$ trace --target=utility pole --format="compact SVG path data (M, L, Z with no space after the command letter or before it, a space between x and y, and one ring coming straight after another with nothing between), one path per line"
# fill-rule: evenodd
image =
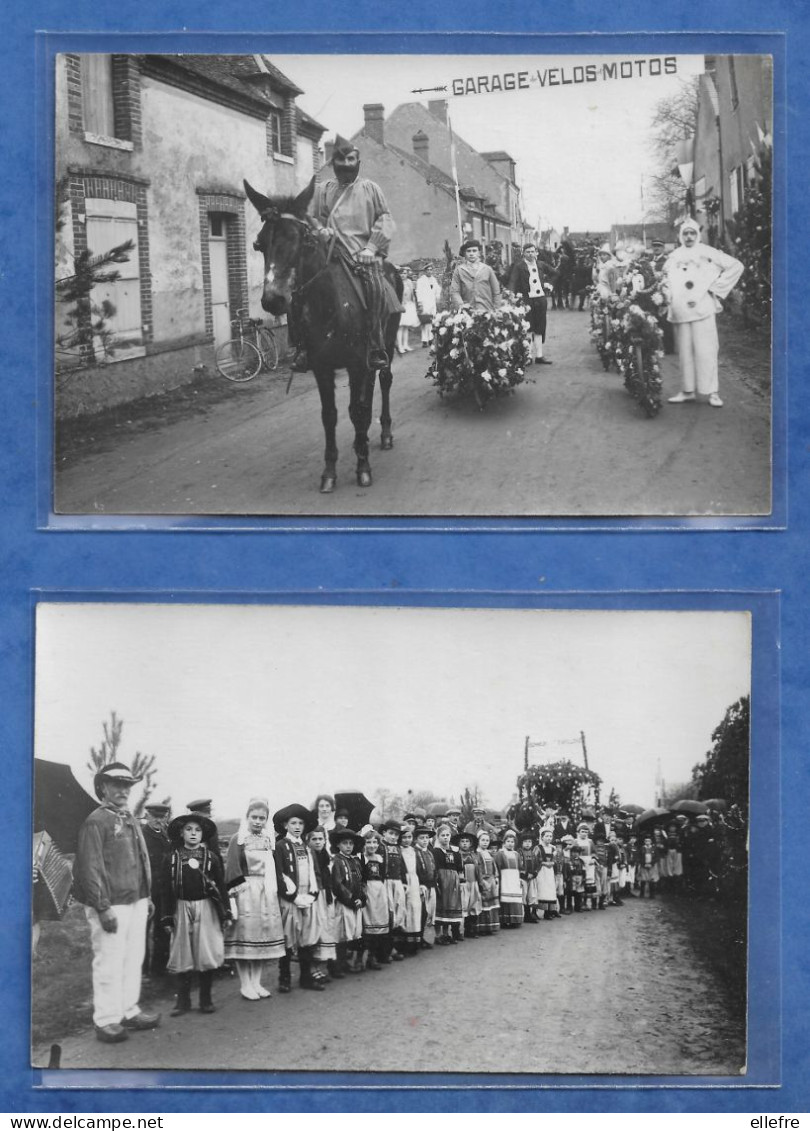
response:
M580 734L583 753L584 763L586 770L589 770L587 749L584 731L581 731Z
M524 751L524 772L528 771L529 759L529 737L528 734L525 738Z

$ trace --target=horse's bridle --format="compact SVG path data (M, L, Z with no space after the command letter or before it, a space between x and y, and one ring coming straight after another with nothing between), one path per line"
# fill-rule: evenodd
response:
M301 230L303 237L300 244L298 258L295 268L296 279L300 278L302 261L305 248L317 246L312 228L309 223L292 213L282 212L272 206L260 211L260 218L263 223L274 222L283 219L291 221ZM336 238L333 233L328 250L325 265L304 283L300 284L292 293L297 296L304 292L319 276L327 271L331 260Z

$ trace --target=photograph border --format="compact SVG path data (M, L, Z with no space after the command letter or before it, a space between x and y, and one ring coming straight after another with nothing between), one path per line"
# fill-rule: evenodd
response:
M570 1090L685 1089L718 1088L747 1089L778 1086L781 1082L781 1001L774 989L780 985L780 857L772 851L773 830L779 828L779 698L780 602L778 593L704 592L581 592L485 594L479 593L360 592L329 595L214 592L178 594L162 593L31 593L32 661L36 643L32 630L37 607L47 603L106 604L342 607L466 609L725 612L744 611L751 615L751 721L749 887L747 1071L745 1077L695 1076L644 1076L593 1073L588 1075L473 1073L339 1073L220 1070L189 1071L32 1069L34 1087L52 1090L69 1088L136 1089L165 1088L291 1090L377 1089L392 1088L422 1091L436 1089ZM33 733L30 784L33 791ZM30 906L30 885L26 906Z
M786 177L788 165L786 38L782 31L574 32L503 31L497 35L471 31L410 31L399 32L207 33L70 32L42 31L36 35L36 136L38 223L37 228L37 383L38 393L37 528L54 532L151 530L156 531L318 533L324 532L449 533L709 531L782 530L787 527L787 262ZM494 516L490 517L434 516L257 516L56 514L53 509L54 476L53 273L53 232L55 177L55 59L63 51L112 51L120 53L241 53L258 45L267 54L459 54L592 54L648 54L770 54L773 58L773 240L770 416L771 514L754 516L685 515L681 516ZM655 427L655 422L639 422L639 427Z
M810 15L792 0L712 0L698 7L686 0L638 0L632 6L492 5L482 0L418 0L390 12L369 0L325 6L306 3L260 10L178 0L170 8L156 0L107 8L96 0L75 0L69 11L55 0L32 0L7 14L3 42L6 121L0 147L6 159L0 190L5 241L0 287L6 318L6 412L0 419L5 492L1 602L4 632L0 663L5 699L3 716L9 881L0 1051L5 1070L0 1102L12 1113L154 1113L156 1093L146 1089L46 1089L35 1079L29 1066L30 962L28 907L30 892L30 753L33 747L32 593L77 599L152 597L150 592L188 596L222 586L279 594L279 600L367 598L369 593L478 594L480 599L508 601L554 588L556 592L729 592L771 594L782 607L781 645L771 673L783 706L772 721L781 726L782 796L773 803L778 818L762 849L779 859L784 900L770 935L780 969L758 992L781 1003L783 1021L780 1087L496 1089L468 1092L451 1086L409 1091L394 1087L236 1093L225 1087L166 1087L159 1094L161 1113L306 1113L306 1117L343 1113L440 1115L611 1114L808 1112L807 1042L810 989L806 941L810 934L806 838L810 769L807 748L810 617L807 562L810 551L806 437L810 431L810 405L802 384L810 348L804 288L809 278L810 123L803 109L810 97ZM175 42L215 42L235 32L250 45L258 23L267 37L349 37L364 28L371 34L433 34L497 39L527 31L564 37L668 37L674 26L693 36L779 37L783 41L786 149L782 183L783 261L780 268L782 345L773 362L799 379L784 382L784 528L770 532L690 521L682 528L646 525L643 539L615 539L616 525L466 530L426 527L403 538L398 529L291 527L297 538L264 524L254 527L265 537L222 538L214 525L208 532L140 524L77 529L50 527L39 491L51 444L35 399L51 393L42 386L43 288L49 289L53 266L36 225L53 228L41 179L43 89L38 86L39 31L71 43L71 28L124 45L156 33ZM766 736L777 758L776 729ZM568 537L546 537L551 528Z

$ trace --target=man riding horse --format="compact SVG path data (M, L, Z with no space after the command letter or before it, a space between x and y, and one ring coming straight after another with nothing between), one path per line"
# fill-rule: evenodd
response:
M327 245L334 245L352 260L355 272L361 281L366 302L369 328L368 367L373 370L385 369L389 363L384 340L385 327L389 314L401 309L384 275L383 264L395 227L382 191L375 182L359 176L360 156L356 146L337 135L331 163L336 177L316 184L311 211L311 222L318 235ZM311 368L300 325L301 313L300 304L295 303L291 310L292 324L287 327L297 351L292 364L293 371L304 372Z

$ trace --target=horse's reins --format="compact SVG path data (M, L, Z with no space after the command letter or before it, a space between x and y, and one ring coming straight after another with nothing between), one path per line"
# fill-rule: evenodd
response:
M265 222L286 219L291 221L304 231L296 267L296 278L300 277L304 249L307 244L315 246L314 236L310 225L299 217L291 213L280 213L274 208L269 208L260 213L260 218ZM310 279L294 289L293 294L300 295L329 269L336 240L336 233L333 233L329 243L325 264Z

